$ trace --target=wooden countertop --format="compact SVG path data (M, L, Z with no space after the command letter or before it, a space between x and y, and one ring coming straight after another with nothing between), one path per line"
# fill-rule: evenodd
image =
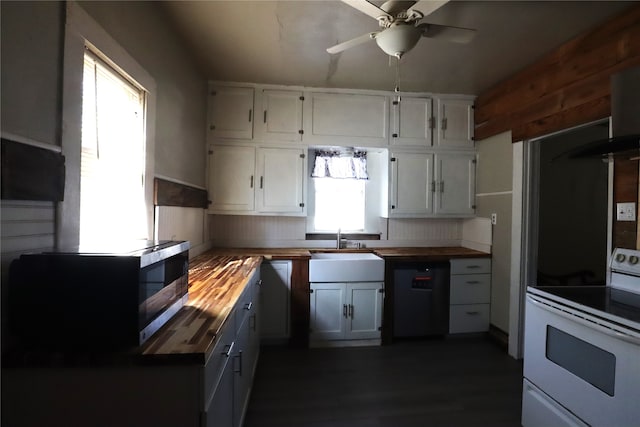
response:
M216 338L249 280L262 261L262 257L239 252L235 254L226 251L224 256L222 252L212 251L197 256L190 261L189 280L189 299L186 305L159 331L147 341L140 351L143 356L149 356L163 360L185 360L204 364L209 353L214 347Z
M463 247L407 247L405 248L379 248L373 249L374 253L388 261L409 261L420 260L443 261L453 258L464 258L491 257L491 254Z
M280 260L307 259L311 257L311 250L302 248L214 248L192 260L191 263L202 257L213 256L234 256L238 257L255 256L261 257L267 260Z

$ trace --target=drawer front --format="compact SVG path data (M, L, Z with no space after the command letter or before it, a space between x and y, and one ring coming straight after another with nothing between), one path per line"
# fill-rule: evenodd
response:
M220 335L216 340L215 346L204 368L204 384L205 408L207 408L215 390L227 364L231 362L235 336L235 328L233 323L224 327Z
M255 306L258 302L257 298L258 294L258 283L260 276L256 272L253 277L250 279L237 302L234 309L235 313L235 318L236 332L242 324L246 316L252 314L255 310Z
M491 274L471 274L469 275L452 275L450 285L450 304L469 304L490 303L490 296Z
M451 259L450 263L451 267L451 275L462 274L476 274L491 273L491 258L462 258L460 259Z
M489 327L490 311L490 304L465 304L463 305L454 305L450 306L450 322L449 333L460 333L481 332L488 331Z

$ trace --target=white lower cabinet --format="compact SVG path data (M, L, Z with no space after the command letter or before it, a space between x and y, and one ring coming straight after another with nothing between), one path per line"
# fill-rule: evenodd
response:
M238 427L242 425L248 404L254 375L259 355L259 329L261 283L260 275L256 274L244 290L228 320L212 353L204 368L204 382L205 410L202 416L202 425L207 427L216 426Z
M466 259L453 259L449 262L451 266L450 289L449 333L467 333L488 331L490 320L491 267L491 260L487 258L470 258Z
M261 324L261 338L262 342L282 341L290 338L290 299L291 273L292 265L291 261L271 261L262 263L261 268L262 285L261 288L261 302L260 307L262 311Z
M381 339L383 291L383 282L355 282L353 283L311 283L310 306L310 341Z

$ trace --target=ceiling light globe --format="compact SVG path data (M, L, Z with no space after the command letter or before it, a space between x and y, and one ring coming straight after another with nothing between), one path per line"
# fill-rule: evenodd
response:
M408 24L396 24L384 30L376 35L375 40L379 47L388 55L396 57L401 56L413 48L417 43L421 36L422 32L412 25Z

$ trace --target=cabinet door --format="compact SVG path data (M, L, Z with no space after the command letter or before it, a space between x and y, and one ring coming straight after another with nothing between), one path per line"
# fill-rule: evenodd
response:
M251 139L253 135L253 113L254 89L246 87L233 87L220 86L214 87L210 90L209 117L210 138L247 139Z
M316 144L327 143L334 144L339 138L342 145L358 145L383 146L387 144L388 138L389 104L389 97L377 95L361 95L338 93L311 93L309 102L304 102L309 111L305 113L305 126L304 141Z
M262 116L256 120L256 138L261 140L270 141L301 141L302 137L302 123L303 93L298 91L268 90L264 90L261 94Z
M443 148L452 148L456 147L463 148L473 148L474 144L473 137L473 102L468 100L448 99L438 99L438 123L437 127L438 131L438 145Z
M238 212L254 210L254 186L255 152L254 147L236 146L219 146L213 145L209 152L208 177L210 205L209 203L209 211L234 211Z
M252 381L252 374L249 368L249 363L247 351L249 346L250 326L249 317L245 317L239 328L235 343L236 345L232 359L232 363L234 375L233 380L233 426L238 427L242 426L249 399L249 392Z
M310 306L310 340L329 340L344 339L345 333L345 323L348 313L348 309L345 297L345 285L342 283L311 283Z
M408 146L419 146L426 147L432 145L432 125L433 121L432 110L432 102L431 98L415 98L403 96L400 101L393 101L393 128L391 141L391 145Z
M264 341L269 340L285 339L289 337L290 292L291 262L283 261L276 261L272 262L263 262L261 266L261 275L262 279L260 308L262 313L261 322L261 337Z
M305 156L305 150L294 148L260 148L258 152L258 211L266 213L284 213L301 214L305 212L304 208Z
M390 216L401 217L418 217L433 214L432 198L433 176L433 155L422 153L401 153L395 152L391 154Z
M205 411L205 415L204 426L209 427L233 427L233 400L234 372L232 363L227 363L220 378L211 400Z
M383 293L380 291L384 288L382 283L347 283L347 289L348 315L345 339L376 339L381 337L382 315L382 301Z
M451 154L435 154L436 164L435 169L436 175L435 190L435 213L439 215L445 215L470 216L474 215L475 209L475 153L453 153Z

